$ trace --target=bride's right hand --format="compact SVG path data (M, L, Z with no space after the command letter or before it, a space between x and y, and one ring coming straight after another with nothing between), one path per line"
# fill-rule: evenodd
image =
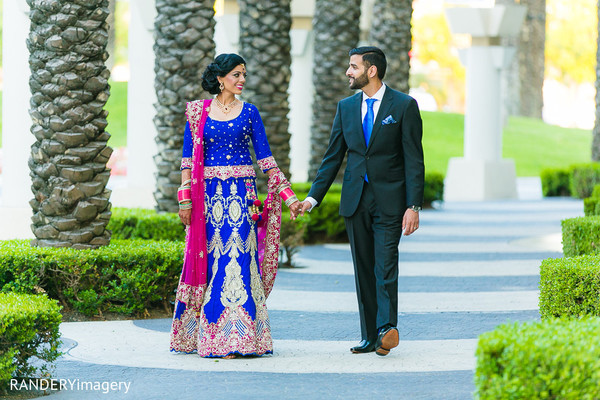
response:
M186 209L182 210L179 210L179 216L181 221L184 225L189 226L191 223L191 214L192 210L190 209Z

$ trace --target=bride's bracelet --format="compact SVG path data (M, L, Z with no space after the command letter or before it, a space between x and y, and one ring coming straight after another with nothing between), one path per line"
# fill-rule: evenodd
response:
M178 201L180 210L184 210L193 208L192 207L191 188L190 184L192 180L186 180L178 190Z
M292 204L298 201L297 197L293 191L290 187L288 187L279 192L280 196L288 207Z

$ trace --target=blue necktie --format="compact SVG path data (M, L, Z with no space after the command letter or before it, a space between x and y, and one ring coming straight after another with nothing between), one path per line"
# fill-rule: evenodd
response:
M367 147L368 147L374 123L374 111L373 107L374 103L377 99L370 98L366 99L367 107L367 112L363 120L363 124L362 124L365 141ZM365 181L368 182L367 176L365 173Z
M367 112L363 120L363 131L365 139L365 142L368 148L369 142L373 128L374 122L374 111L373 107L374 103L377 99L368 98L370 99L366 99L367 107Z

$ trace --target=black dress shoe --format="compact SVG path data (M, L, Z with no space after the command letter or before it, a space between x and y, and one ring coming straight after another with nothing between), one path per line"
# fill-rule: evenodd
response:
M360 345L350 348L351 352L356 354L363 353L367 353L375 351L375 341L366 340L362 340L359 344Z
M387 327L381 331L378 337L376 344L376 354L380 356L384 356L388 355L391 349L399 345L399 335L398 331L396 327Z

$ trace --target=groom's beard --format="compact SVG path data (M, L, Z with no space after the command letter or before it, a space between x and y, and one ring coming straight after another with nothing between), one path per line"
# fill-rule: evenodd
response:
M367 85L369 81L368 78L366 70L364 73L355 78L351 78L350 89L355 90L361 89L362 88Z

